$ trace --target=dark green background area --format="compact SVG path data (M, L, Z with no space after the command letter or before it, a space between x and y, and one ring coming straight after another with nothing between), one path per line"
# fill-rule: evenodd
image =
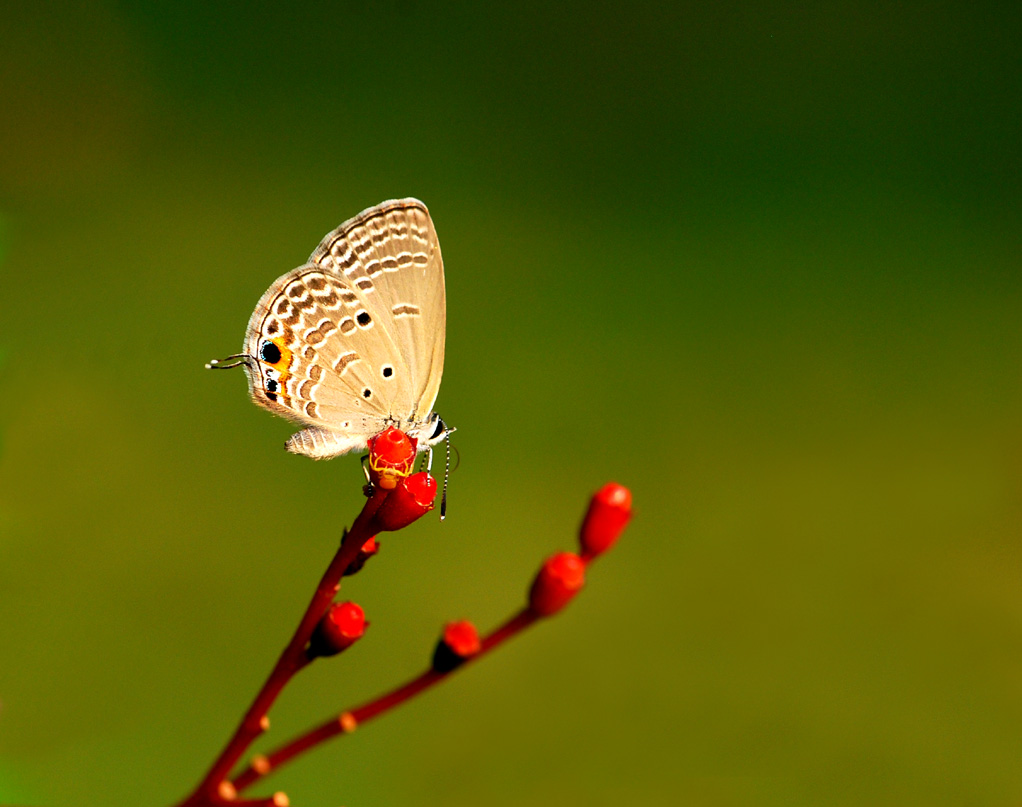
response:
M4 9L0 51L0 801L44 805L169 805L197 782L272 664L361 498L357 459L315 463L282 451L290 426L249 404L242 375L205 373L204 361L240 350L246 319L270 281L295 266L341 221L384 199L413 194L429 204L445 253L448 302L447 363L437 408L458 430L447 523L431 517L383 541L382 554L344 588L373 622L365 640L344 657L315 665L288 689L271 715L275 742L420 671L445 620L470 618L487 631L517 608L542 558L569 547L589 493L611 478L633 488L637 516L619 546L590 570L588 589L568 610L414 703L304 758L257 791L287 790L293 805L1014 805L1022 801L1022 148L1022 25L1011 4L548 4L434 6L408 1L350 4L64 3Z

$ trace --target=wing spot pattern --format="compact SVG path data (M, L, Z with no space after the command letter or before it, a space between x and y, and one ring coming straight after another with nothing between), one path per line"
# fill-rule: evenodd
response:
M330 289L327 294L320 297L320 303L329 310L334 310L340 307L341 304L340 299L334 290Z
M331 249L331 253L334 259L335 268L345 273L358 261L357 256L350 246L346 241L342 241ZM342 254L342 244L345 249Z
M351 364L360 360L360 358L357 353L353 351L350 351L338 357L333 366L334 371L339 375L342 375Z
M301 303L309 296L309 292L302 280L300 279L293 282L287 287L286 292L287 296L296 302Z
M304 341L310 345L315 346L319 345L325 341L331 334L337 331L337 327L330 319L323 319L318 323L316 327L305 332L304 337Z

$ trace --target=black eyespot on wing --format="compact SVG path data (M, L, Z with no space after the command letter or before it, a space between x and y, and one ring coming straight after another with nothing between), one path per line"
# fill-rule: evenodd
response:
M267 379L265 385L267 393L275 393L278 389L278 382L273 379Z
M364 398L369 399L372 395L372 390L369 388L365 388L362 393Z
M369 313L365 311L360 311L356 317L358 324L364 327L369 325L372 321L371 317Z
M270 400L276 402L277 400L277 395L273 392L266 391L266 397Z
M282 356L280 349L272 342L267 340L262 343L260 350L260 355L263 360L271 364L275 364L279 362Z
M394 371L392 366L388 365L382 368L382 374L384 378L389 378L393 376Z

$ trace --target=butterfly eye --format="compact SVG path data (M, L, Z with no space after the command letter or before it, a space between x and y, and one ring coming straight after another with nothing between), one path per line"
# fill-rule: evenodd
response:
M432 440L439 439L437 438L441 437L446 430L446 425L442 419L438 416L436 416L436 426L430 438Z

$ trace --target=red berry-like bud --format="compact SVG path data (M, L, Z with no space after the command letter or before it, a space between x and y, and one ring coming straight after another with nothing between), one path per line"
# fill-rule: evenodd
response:
M585 580L585 562L577 555L565 552L553 556L544 563L533 583L529 595L529 605L532 611L542 616L548 616L562 609L583 587Z
M352 601L342 603L334 603L317 625L310 642L307 654L309 658L334 655L344 650L362 637L367 626L363 609Z
M437 491L437 481L426 472L420 472L400 479L397 485L385 499L376 513L371 526L377 532L398 530L407 526L432 509Z
M589 558L597 556L611 548L618 538L632 516L632 493L626 488L613 482L605 485L592 497L580 530L580 541L583 557Z
M477 630L471 622L463 621L448 623L445 627L442 637L436 646L432 662L432 666L435 671L445 673L454 670L468 659L480 651L481 645Z
M416 455L417 441L395 427L390 427L367 441L372 481L384 489L390 490L396 487L398 479L409 474Z
M379 544L374 535L364 543L355 559L351 562L343 574L343 576L350 576L355 574L361 570L365 563L379 551Z

